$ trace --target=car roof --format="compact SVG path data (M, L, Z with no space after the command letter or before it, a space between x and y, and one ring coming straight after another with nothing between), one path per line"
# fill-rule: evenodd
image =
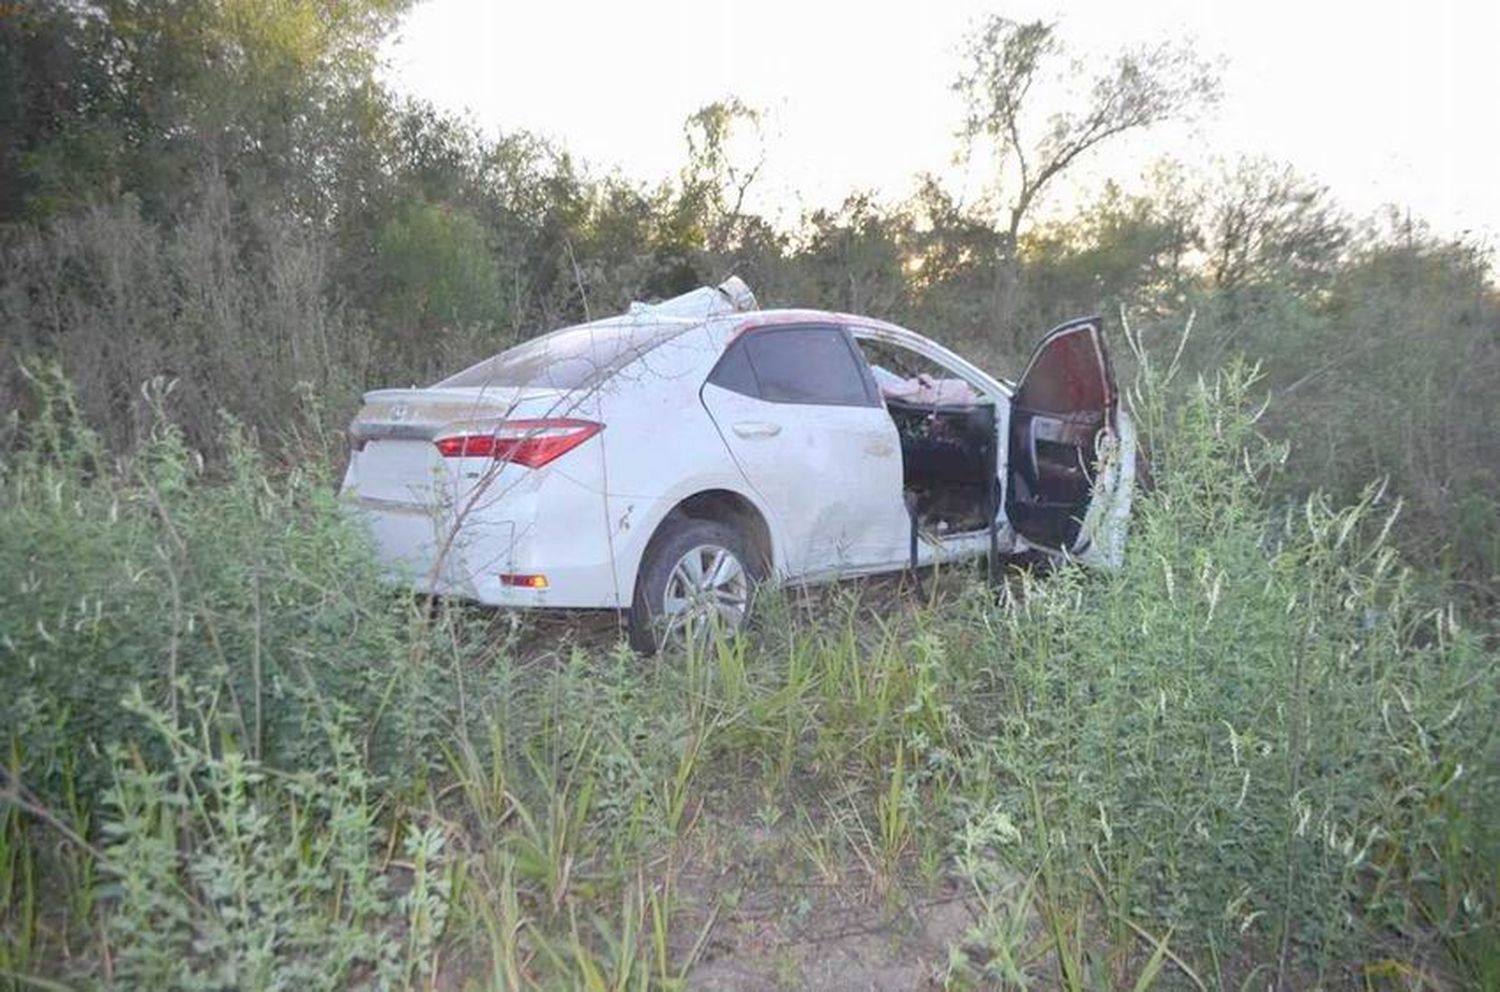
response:
M777 308L712 316L704 321L704 326L725 335L725 342L743 332L754 328L817 323L832 323L857 326L889 332L899 336L922 337L914 332L889 322L868 316L810 308Z

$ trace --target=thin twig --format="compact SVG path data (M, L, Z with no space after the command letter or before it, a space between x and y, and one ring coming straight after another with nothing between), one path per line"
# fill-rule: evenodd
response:
M108 863L101 851L61 820L26 790L10 771L0 767L0 778L4 778L5 784L0 790L0 804L10 804L29 816L50 827L101 863Z
M575 278L576 284L584 311L586 322L592 322L591 312L581 270L574 254L570 239L565 239L564 244Z

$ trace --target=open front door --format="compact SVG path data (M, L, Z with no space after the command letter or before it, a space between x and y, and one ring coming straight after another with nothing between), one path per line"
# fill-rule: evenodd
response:
M1116 455L1122 423L1114 374L1103 338L1101 318L1091 317L1064 324L1050 332L1037 347L1014 393L1010 420L1009 479L1006 495L1006 513L1015 531L1034 545L1087 557L1100 557L1091 545L1100 535L1094 521L1106 524L1118 518L1123 530L1123 515L1091 505L1107 499L1128 500L1133 466L1133 435L1130 447L1130 472L1123 471L1118 458L1101 472L1101 454ZM1109 562L1117 559L1124 530L1102 556Z

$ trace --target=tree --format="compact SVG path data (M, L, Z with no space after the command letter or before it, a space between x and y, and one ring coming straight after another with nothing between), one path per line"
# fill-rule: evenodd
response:
M763 168L765 161L762 111L746 104L736 96L708 103L688 117L684 127L689 159L683 175L683 203L685 208L701 218L706 227L707 241L717 250L723 250L735 237L735 230L742 218L746 195Z
M52 215L123 193L136 193L152 218L167 217L181 206L182 194L210 173L224 177L244 200L260 195L314 222L333 216L347 161L368 155L370 122L379 115L380 90L374 76L378 47L410 0L219 0L192 4L169 0L49 0L0 21L0 78L7 86L0 107L0 135L0 179L7 181L0 219Z
M1025 264L1030 316L1038 327L1086 310L1112 312L1125 305L1134 317L1154 316L1178 307L1189 277L1184 261L1196 237L1189 204L1178 204L1162 192L1160 181L1150 195L1126 195L1115 182L1107 182L1099 197L1065 220L1035 226L1023 237L1020 248Z
M1004 203L1004 233L997 304L1003 324L1015 310L1014 290L1020 270L1017 249L1020 233L1055 180L1097 148L1123 134L1191 114L1218 99L1218 81L1213 69L1182 44L1165 43L1120 51L1092 79L1074 106L1056 110L1038 121L1037 87L1065 69L1069 77L1088 78L1085 65L1063 62L1064 50L1053 25L1040 21L1018 22L993 14L969 37L965 49L965 67L954 85L968 108L961 134L970 150L983 142L993 156Z
M503 321L505 301L485 227L460 208L417 201L407 203L383 228L377 243L385 290L379 309L385 319L408 334L430 335L440 329L477 324L494 325Z
M1216 288L1232 291L1249 285L1277 280L1297 293L1327 283L1338 267L1350 238L1349 223L1330 198L1326 187L1299 176L1290 166L1278 165L1264 159L1243 159L1211 190L1200 237L1208 259L1209 277Z
M808 274L816 303L841 311L879 313L900 319L908 309L908 260L917 257L912 249L913 221L908 210L885 208L869 193L853 193L837 211L817 210L804 219L806 244L797 259Z
M19 6L0 17L0 222L51 215L62 205L87 201L91 194L107 191L119 158L124 123L111 66L104 61L106 31L101 19L79 5L58 1ZM79 126L85 115L95 118L92 128Z

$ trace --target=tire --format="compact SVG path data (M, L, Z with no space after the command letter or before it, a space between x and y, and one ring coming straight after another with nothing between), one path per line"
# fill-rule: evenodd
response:
M649 655L665 648L685 646L690 637L705 643L716 624L724 623L731 631L741 629L750 619L755 589L764 575L743 534L732 525L714 520L696 519L673 514L662 524L647 548L640 568L629 617L629 643L636 651Z

